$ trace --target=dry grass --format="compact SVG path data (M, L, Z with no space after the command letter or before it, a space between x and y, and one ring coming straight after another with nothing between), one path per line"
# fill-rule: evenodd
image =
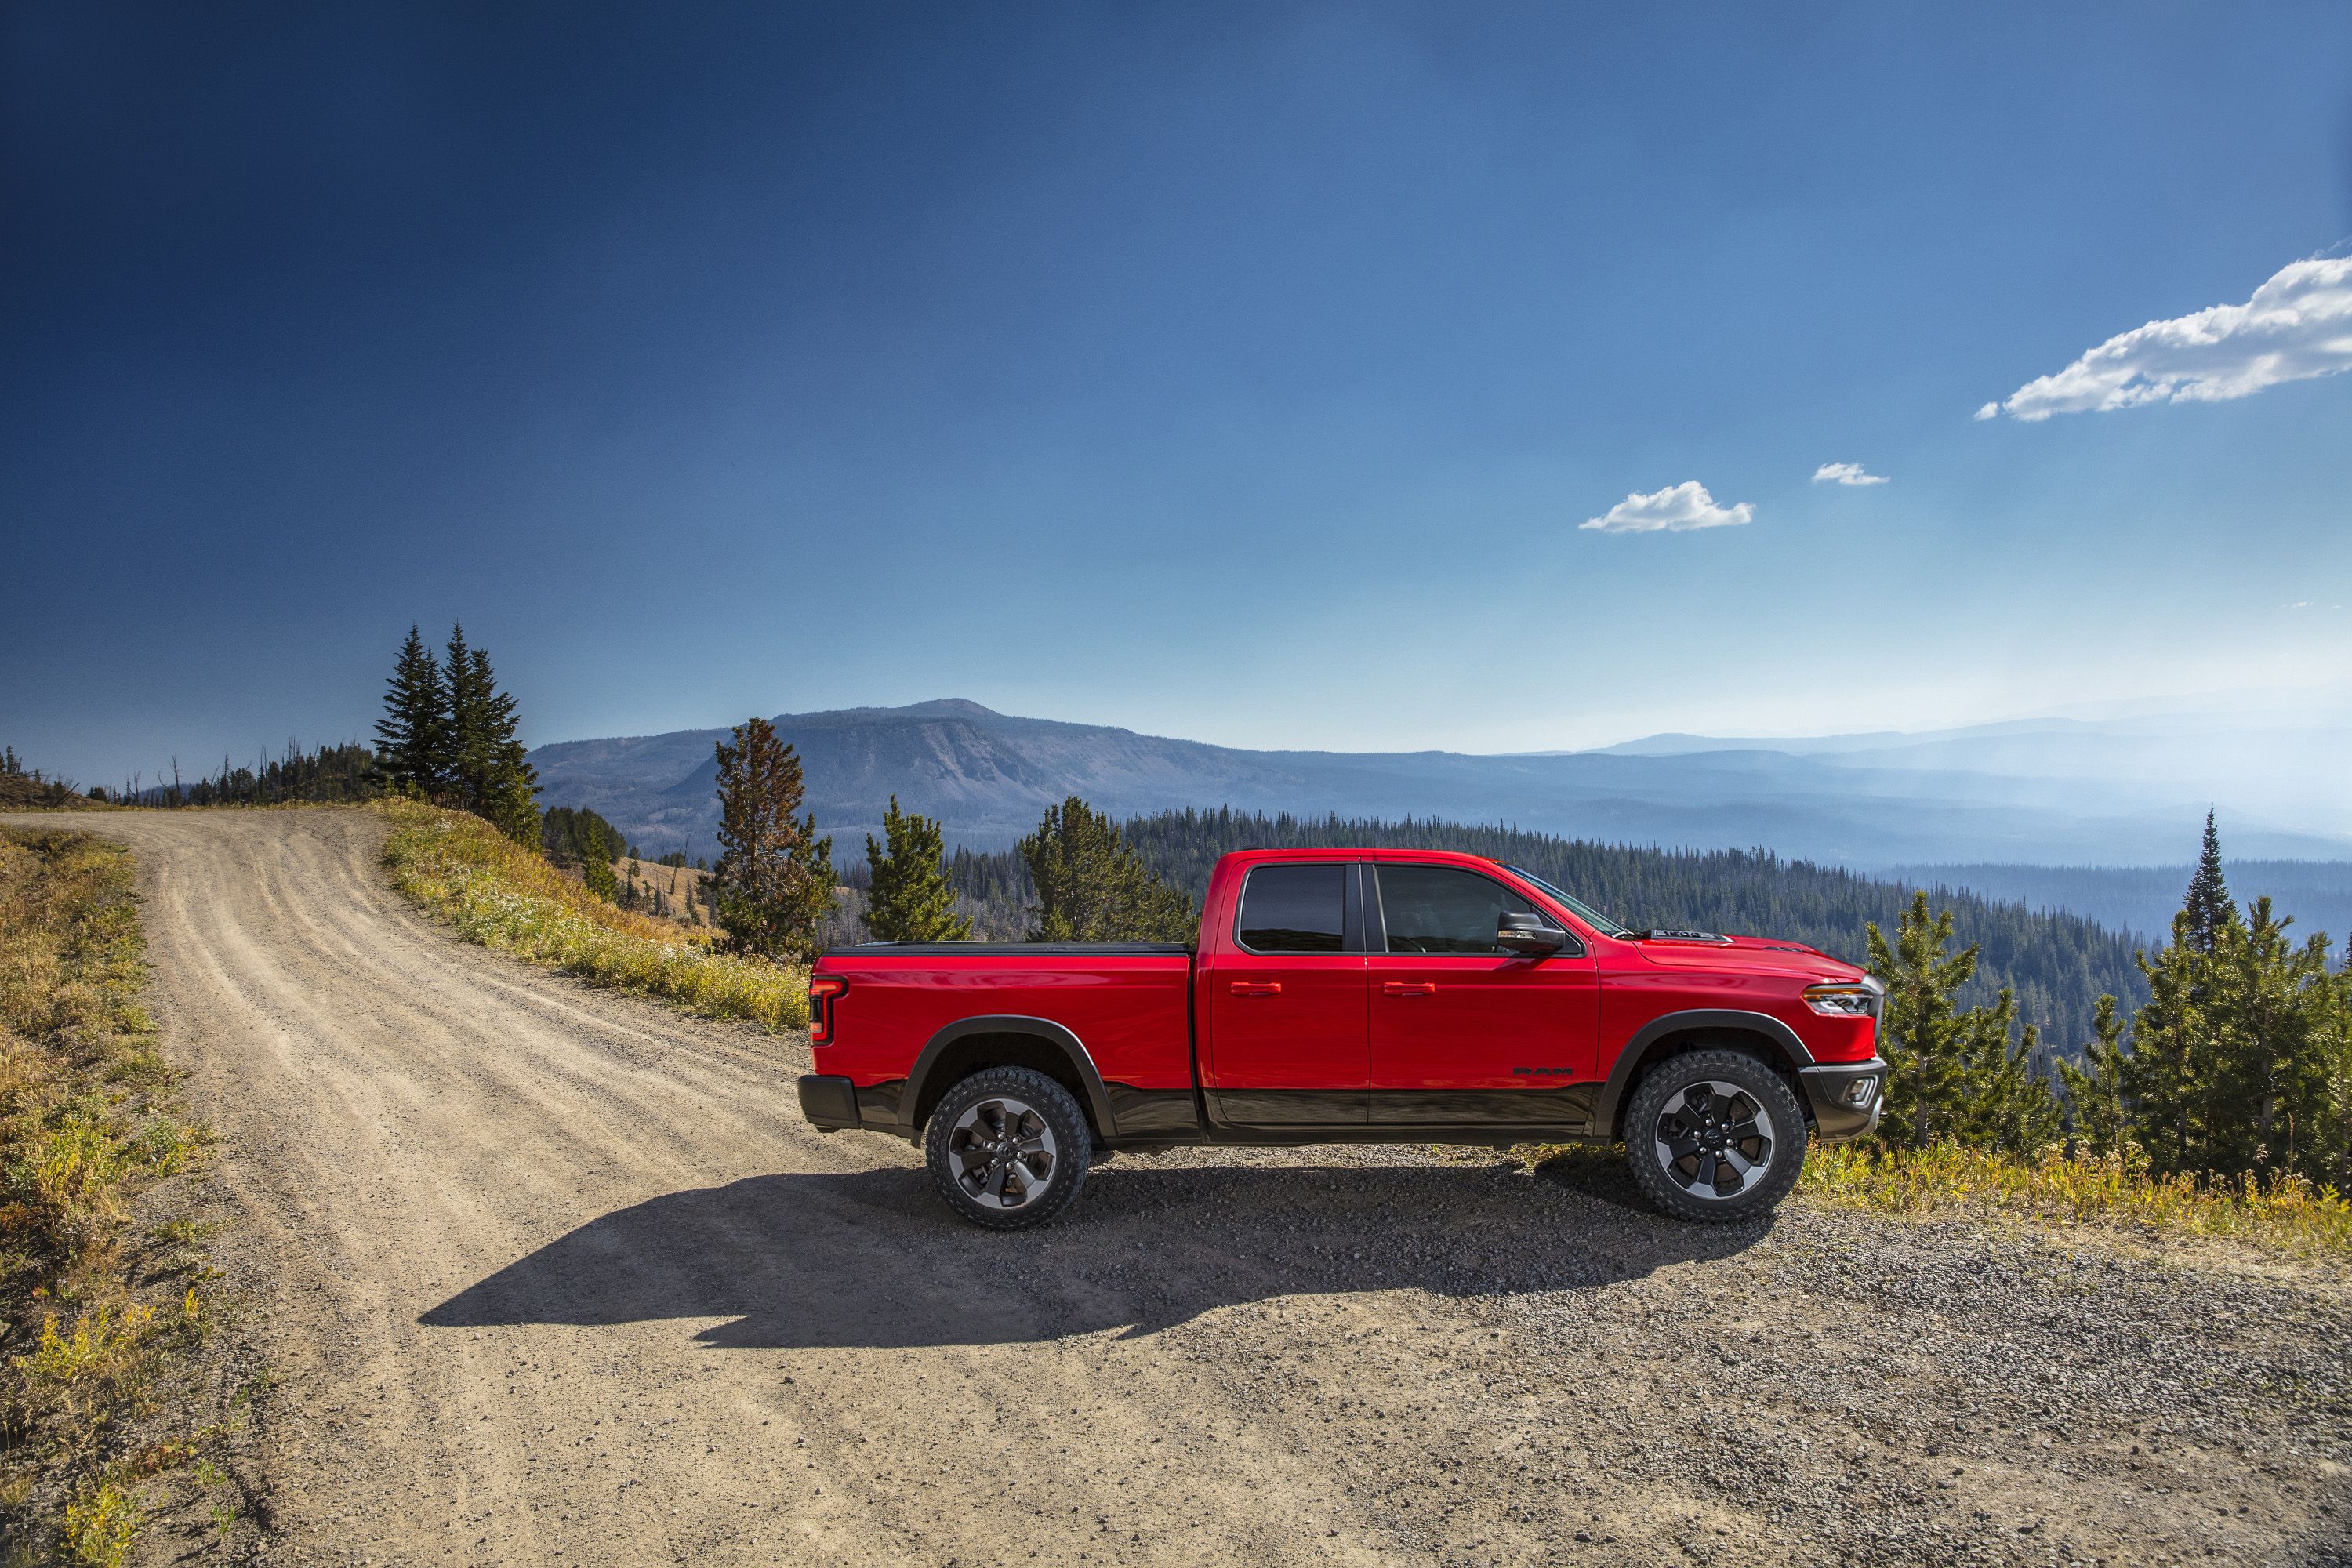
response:
M205 1279L202 1258L178 1241L169 1260L155 1257L163 1238L128 1239L131 1199L148 1185L182 1169L209 1141L205 1130L178 1121L163 1098L173 1078L155 1049L155 1028L139 1002L147 973L128 851L73 831L0 829L0 1500L19 1546L46 1546L69 1563L121 1563L144 1506L129 1481L152 1470L126 1454L126 1426L161 1407L159 1378L171 1356L203 1342L211 1313L187 1276Z
M1797 1191L1805 1199L1847 1208L1908 1216L2004 1217L2058 1226L2099 1226L2226 1239L2301 1258L2352 1258L2352 1205L2336 1191L2294 1177L2200 1183L2189 1176L2154 1177L2136 1151L2118 1159L2068 1155L2056 1146L2032 1160L1944 1144L1923 1151L1882 1151L1869 1143L1811 1144ZM1517 1155L1560 1180L1628 1204L1640 1202L1618 1145L1586 1143L1523 1146Z
M674 867L649 860L634 861L625 857L612 862L613 875L625 890L634 879L643 902L638 908L656 918L691 930L708 930L710 924L709 873L690 867ZM688 900L691 895L697 918L688 918Z
M0 809L10 811L58 810L116 810L110 804L93 802L60 781L37 780L22 773L0 773Z
M2153 1176L2136 1148L2117 1156L2070 1155L2055 1145L2037 1158L2021 1158L1943 1143L1923 1151L1884 1151L1856 1143L1815 1146L1809 1154L1800 1190L1832 1204L1895 1214L1997 1214L2051 1223L2144 1226L2163 1232L2229 1238L2300 1256L2352 1256L2352 1205L2336 1191L2292 1175L2200 1181L2189 1175Z
M394 824L383 854L397 889L471 941L598 984L642 993L709 1018L751 1020L774 1033L806 1026L806 973L761 960L715 952L707 933L615 908L473 816L396 799L376 805Z

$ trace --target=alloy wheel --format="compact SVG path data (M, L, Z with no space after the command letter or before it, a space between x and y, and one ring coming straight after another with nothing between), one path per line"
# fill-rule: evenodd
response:
M977 1101L956 1121L948 1141L949 1165L963 1193L977 1202L1007 1210L1023 1208L1040 1196L1051 1183L1058 1163L1058 1144L1047 1121L1034 1108L1016 1099L1001 1096Z
M1696 1199L1719 1201L1738 1197L1763 1179L1772 1161L1775 1131L1769 1114L1757 1098L1735 1083L1712 1079L1686 1085L1670 1097L1662 1107L1654 1133L1656 1158L1667 1177Z

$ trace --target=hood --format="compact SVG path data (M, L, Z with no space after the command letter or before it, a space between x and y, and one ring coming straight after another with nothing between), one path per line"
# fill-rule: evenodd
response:
M1638 950L1644 959L1665 967L1702 969L1737 968L1744 971L1788 974L1815 981L1851 983L1862 980L1866 971L1808 945L1785 939L1687 931L1632 932L1622 938Z

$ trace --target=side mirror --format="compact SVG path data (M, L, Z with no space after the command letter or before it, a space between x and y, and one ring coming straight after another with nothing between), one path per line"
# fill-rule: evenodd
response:
M1546 955L1559 952L1568 942L1567 931L1545 922L1538 914L1506 911L1499 915L1496 940L1498 945L1508 951L1528 955Z

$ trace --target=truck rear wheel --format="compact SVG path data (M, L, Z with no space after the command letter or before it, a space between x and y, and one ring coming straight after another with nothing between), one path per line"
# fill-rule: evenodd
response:
M1651 1068L1637 1088L1627 1110L1623 1134L1635 1183L1654 1205L1671 1216L1701 1223L1727 1223L1769 1212L1794 1185L1805 1153L1805 1121L1794 1096L1778 1073L1752 1056L1736 1050L1701 1049L1672 1057Z
M1093 1133L1076 1102L1058 1082L1029 1068L1001 1067L982 1070L952 1085L930 1116L925 1138L926 1163L942 1197L959 1216L984 1227L1007 1231L1041 1224L1063 1211L1077 1195L1088 1171Z

